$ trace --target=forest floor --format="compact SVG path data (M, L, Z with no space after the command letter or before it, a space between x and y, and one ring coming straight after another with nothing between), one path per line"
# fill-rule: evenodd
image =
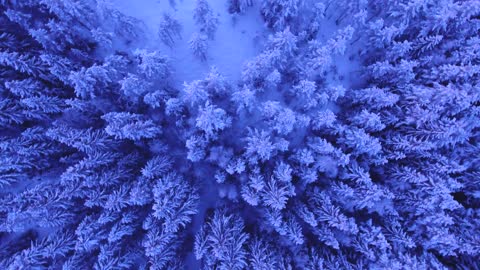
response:
M209 41L209 48L207 60L202 62L193 55L188 43L191 37L198 29L193 18L193 12L196 0L111 0L115 7L127 15L137 18L144 22L147 29L147 39L145 43L146 48L152 50L158 50L170 57L175 73L173 79L175 86L181 87L183 83L199 79L203 79L213 65L232 83L236 83L240 78L242 69L245 61L252 59L262 51L266 40L272 32L265 26L260 13L260 3L256 2L242 14L231 15L228 11L228 0L211 0L209 3L214 13L218 16L219 24L213 41ZM357 77L358 64L356 60L351 59L351 56L356 56L358 51L347 51L345 55L334 58L336 68L334 75L346 88L356 84L356 80L349 79ZM172 49L161 42L158 36L159 24L164 13L171 15L182 24L181 39L176 41ZM334 23L334 18L325 18L322 23L321 31L316 39L322 43L333 37L340 27ZM328 77L329 82L336 79ZM352 48L358 48L358 44ZM138 48L131 48L132 51Z
M247 10L243 15L233 15L228 12L228 1L215 0L209 2L214 13L218 16L219 24L214 40L210 42L207 61L203 62L195 58L188 44L192 34L198 30L193 18L193 11L195 7L195 0L137 0L133 1L127 0L112 0L115 7L125 14L141 20L146 24L148 39L146 43L147 49L159 50L171 58L171 62L175 70L174 80L176 84L204 78L212 66L217 67L220 73L233 82L237 82L240 77L242 68L245 61L254 57L262 50L264 42L268 36L269 31L264 25L259 11L260 7L258 3ZM171 15L181 23L183 28L181 33L182 39L177 41L171 49L160 41L157 34L161 18L164 13Z

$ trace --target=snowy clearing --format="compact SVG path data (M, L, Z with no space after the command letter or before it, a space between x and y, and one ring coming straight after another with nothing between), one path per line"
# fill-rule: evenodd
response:
M122 12L141 20L146 24L149 37L147 43L148 48L162 51L171 57L176 76L174 81L178 84L184 81L190 81L203 78L214 64L224 76L236 82L239 78L244 61L257 55L262 50L262 43L268 35L268 30L264 25L261 18L258 4L249 8L243 15L232 15L228 13L227 1L210 1L209 3L214 12L218 16L219 24L214 40L210 42L209 52L206 63L195 58L189 47L188 42L192 34L198 30L194 22L193 13L195 6L195 0L189 0L177 1L175 6L170 5L169 1L147 0L130 1L126 0L113 0L113 4ZM183 28L181 33L182 39L177 41L172 49L165 45L158 38L158 26L163 13L169 14L181 22Z

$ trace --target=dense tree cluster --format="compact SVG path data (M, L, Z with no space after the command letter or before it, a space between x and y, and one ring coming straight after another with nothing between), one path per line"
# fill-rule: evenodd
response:
M476 269L480 267L480 159L478 153L480 146L480 2L475 0L303 0L227 1L231 13L242 13L256 4L270 34L261 53L244 64L240 81L232 82L213 66L204 78L176 85L170 58L162 52L135 48L147 34L141 21L123 14L102 0L0 0L0 269L269 269ZM207 0L197 0L192 16L198 28L189 42L181 39L182 21L166 13L159 21L159 40L171 48L178 42L188 42L194 55L205 62L220 21ZM355 74L345 78L339 71L342 58L357 66ZM329 28L330 37L320 38Z

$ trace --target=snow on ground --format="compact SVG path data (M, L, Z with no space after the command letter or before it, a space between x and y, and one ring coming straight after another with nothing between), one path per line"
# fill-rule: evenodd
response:
M208 1L214 13L218 15L219 24L214 40L210 42L209 54L206 62L202 62L194 57L188 45L191 36L198 28L193 21L193 12L196 0L112 0L113 4L122 12L141 20L146 24L149 38L147 48L160 51L170 56L175 70L175 82L179 87L184 81L188 82L197 79L202 79L214 64L222 74L234 82L240 78L242 66L245 60L255 57L262 49L261 42L268 36L268 31L264 25L259 10L259 4L248 9L245 14L233 16L228 12L227 0L212 0ZM157 33L160 20L163 13L168 13L180 21L183 27L182 33L182 39L177 41L173 48L166 47L159 39ZM169 2L177 2L173 7Z

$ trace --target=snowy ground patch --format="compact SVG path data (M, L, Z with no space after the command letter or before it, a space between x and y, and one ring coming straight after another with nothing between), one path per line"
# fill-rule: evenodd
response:
M195 58L188 45L191 35L198 30L193 19L193 11L195 7L195 0L171 1L147 0L112 0L118 9L126 14L142 20L146 24L149 38L147 42L149 49L159 50L171 57L173 66L176 74L174 80L177 84L203 78L212 65L216 66L223 75L233 81L237 81L240 77L242 65L245 60L255 57L262 50L262 42L269 33L262 21L259 10L259 4L251 7L242 15L233 15L228 12L227 1L209 1L210 6L219 19L219 23L214 40L209 42L210 46L206 62L202 62ZM164 45L159 39L157 34L161 17L164 12L171 15L182 23L182 39L177 41L172 49ZM170 2L176 2L173 6Z

